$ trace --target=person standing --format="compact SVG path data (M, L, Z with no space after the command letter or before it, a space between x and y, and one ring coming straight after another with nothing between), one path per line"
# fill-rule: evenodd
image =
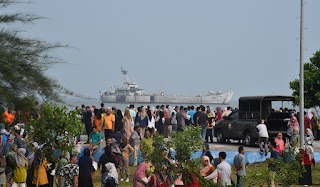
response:
M317 139L318 141L318 134L317 136L318 126L318 120L316 115L314 111L312 111L312 115L313 115L311 119L311 124L313 135L316 141Z
M229 164L225 161L226 157L227 156L225 152L220 152L219 155L220 164L217 166L218 178L218 185L223 187L231 185L231 168L230 164Z
M314 165L315 165L314 155L314 151L312 145L311 140L307 140L306 143L306 144L303 148L301 152L302 157L301 161L302 159L301 163L305 170L306 171L302 174L302 178L300 178L299 183L302 185L312 185L312 170L311 166Z
M101 103L101 107L102 108L98 109L94 107L94 122L93 124L97 127L98 131L102 132L101 131L101 123L102 115L104 107L104 105L105 104Z
M118 131L123 132L123 115L121 110L119 109L116 110L115 121L115 129L116 133Z
M137 166L138 164L138 154L140 146L141 140L140 132L141 128L138 126L134 127L136 128L135 130L132 134L129 140L130 144L134 149L134 161L133 166Z
M135 111L134 105L130 105L129 108L129 110L131 118L131 126L132 132L134 130L134 126L136 114L136 109Z
M83 117L86 131L88 138L86 143L89 143L89 136L91 132L93 119L92 116L92 112L89 106L88 107L87 105L86 110L83 114Z
M188 115L190 115L191 120L191 124L194 125L194 120L195 122L194 118L194 114L196 113L194 106L192 105L190 108L189 112L188 110Z
M201 114L200 112L197 119L197 123L201 128L201 134L200 134L202 139L203 139L204 142L205 140L208 123L208 116L205 112L205 107L203 106L201 106Z
M39 149L35 154L35 158L32 164L33 166L33 178L32 183L35 187L37 185L45 187L49 184L47 173L46 171L48 170L48 164L46 159L42 160L42 155Z
M112 111L110 107L109 106L106 110L106 114L107 115L103 116L102 121L102 126L104 127L105 139L106 140L113 137L113 134L115 126L115 116L116 115L112 114Z
M163 106L160 108L160 106L155 107L157 108L156 115L156 124L157 132L161 135L163 135L164 131L164 122L163 117L164 119L164 113L162 109L161 108L165 107Z
M172 132L176 132L177 130L177 115L176 117L177 113L178 109L179 111L179 107L177 106L175 106L174 110L173 108L171 115L170 113L171 117L171 122L172 128Z
M93 163L93 161L91 157L92 155L92 151L85 147L84 154L79 160L79 187L93 187L92 178L92 172L94 172Z
M126 137L128 141L133 131L131 127L132 123L132 118L130 112L130 110L128 109L126 109L124 115L123 119L122 120L124 128L125 137Z
M307 112L304 112L304 132L306 132L307 128L310 128L312 131L311 122L311 121L307 114Z
M150 133L150 134L154 135L155 131L155 120L153 112L150 110L147 111L148 119L148 125L147 129Z
M245 165L245 159L244 154L245 152L243 147L241 145L238 149L238 153L239 152L234 158L233 163L234 170L236 171L237 179L237 183L236 187L244 187L245 185L246 176Z
M185 121L187 118L187 116L184 110L184 107L182 106L180 106L179 113L178 111L176 115L177 121L177 130L178 132L182 132L184 129L186 125L185 126Z
M124 137L121 141L120 146L121 151L122 155L122 160L120 162L120 174L121 178L120 181L124 181L124 175L126 175L126 182L129 182L129 160L130 156L134 153L134 150L130 144L128 144L128 142L127 138Z
M259 136L258 143L259 141L260 152L261 154L265 153L265 156L267 156L268 140L269 137L266 125L264 123L264 119L263 121L262 119L260 124L256 126Z
M65 166L62 170L61 174L60 175L60 187L76 187L78 186L79 172L79 166L77 165L78 159L77 155L72 155L70 159L70 163ZM63 177L64 179L64 184L63 181Z
M13 174L13 185L12 183L11 187L26 187L27 172L28 166L28 161L26 157L25 158L26 150L23 148L19 148L16 154L15 159L15 164Z

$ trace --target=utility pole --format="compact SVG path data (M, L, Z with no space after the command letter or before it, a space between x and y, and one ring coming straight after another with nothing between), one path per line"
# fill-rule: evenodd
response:
M304 145L304 133L305 135L304 128L304 0L301 0L301 10L300 15L301 13L300 22L300 91L299 95L300 101L299 100L300 108L300 131L300 147L302 148Z

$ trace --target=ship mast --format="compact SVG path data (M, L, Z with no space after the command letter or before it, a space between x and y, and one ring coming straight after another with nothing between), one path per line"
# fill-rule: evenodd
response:
M124 69L123 70L123 66L121 66L121 73L123 74L124 78L124 84L130 84L130 81L128 75L128 71Z

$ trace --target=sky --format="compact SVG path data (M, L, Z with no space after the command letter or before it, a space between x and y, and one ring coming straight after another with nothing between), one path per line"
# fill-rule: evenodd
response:
M65 87L79 94L99 98L99 91L107 90L112 85L121 85L123 80L120 70L121 65L129 72L129 77L148 93L163 92L174 95L195 95L204 94L211 90L234 91L233 101L242 96L267 95L291 95L289 82L299 77L299 48L300 0L203 0L199 1L191 0L97 0L93 1L65 0L46 1L42 0L31 0L31 4L20 4L8 9L13 12L17 11L35 14L46 18L29 25L15 25L21 30L26 30L22 35L51 42L57 42L71 46L57 50L51 54L62 59L67 63L56 65L48 70L47 74L57 80ZM320 48L319 0L307 0L305 7L305 61L308 62L313 53Z

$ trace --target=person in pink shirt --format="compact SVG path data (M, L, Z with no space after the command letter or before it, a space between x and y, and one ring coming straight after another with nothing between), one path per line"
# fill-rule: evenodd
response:
M283 140L283 136L282 133L278 133L278 134L274 141L275 141L276 145L276 150L281 156L284 149L285 145Z

